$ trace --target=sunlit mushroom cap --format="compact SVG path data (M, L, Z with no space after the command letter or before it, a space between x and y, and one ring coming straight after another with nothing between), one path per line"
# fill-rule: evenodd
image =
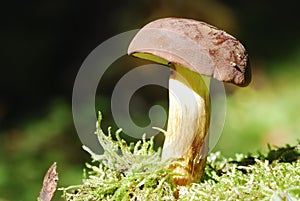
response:
M190 19L174 18L165 18L151 22L143 27L136 35L133 39L128 49L128 54L138 57L158 62L163 64L174 63L187 68L193 71L203 75L212 77L220 81L232 83L239 86L247 86L251 80L251 72L247 53L244 47L237 39L225 32L217 28L206 23Z

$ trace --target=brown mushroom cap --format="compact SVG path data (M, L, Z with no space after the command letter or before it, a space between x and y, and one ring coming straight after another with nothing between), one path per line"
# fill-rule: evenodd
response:
M210 76L220 81L232 83L241 86L247 86L251 80L251 72L248 60L248 55L244 47L236 38L217 28L206 23L190 19L176 18L164 18L149 23L140 30L133 39L128 49L128 54L138 57L158 62L163 64L174 63L187 68L193 71L206 76Z

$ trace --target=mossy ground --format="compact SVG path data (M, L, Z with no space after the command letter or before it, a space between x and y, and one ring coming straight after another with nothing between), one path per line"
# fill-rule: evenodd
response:
M225 158L218 152L209 155L203 181L187 186L176 187L172 181L173 173L167 168L173 161L161 162L160 157L160 150L154 152L153 145L153 139L148 140L144 139L138 143L129 145L119 137L120 129L116 133L117 140L113 140L110 128L106 136L100 128L101 115L97 124L97 133L99 141L104 149L104 154L100 155L95 154L86 147L83 148L90 153L93 160L92 163L87 163L84 172L82 184L61 188L63 192L63 198L68 201L107 200L117 201L136 200L190 200L272 200L276 201L287 200L300 200L300 144L296 146L288 146L281 148L269 149L269 153L265 155L261 154L249 155L238 155L234 158Z

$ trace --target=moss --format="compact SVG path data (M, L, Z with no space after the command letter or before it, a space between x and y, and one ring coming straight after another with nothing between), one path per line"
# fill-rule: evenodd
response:
M104 149L104 153L101 156L96 154L86 147L83 148L92 155L93 163L87 163L84 172L82 184L61 188L63 192L63 198L68 201L101 200L176 200L175 194L178 200L276 200L300 200L300 144L296 146L287 146L282 148L270 149L268 154L244 155L239 154L234 158L225 158L219 152L208 155L208 158L203 181L187 186L176 187L172 181L172 172L167 168L174 161L161 162L160 157L160 150L154 152L153 145L153 138L146 140L144 135L142 140L135 144L128 144L118 136L121 130L116 131L116 136L117 140L113 140L111 130L108 128L108 135L104 134L100 127L101 119L101 115L99 115L96 132L100 143Z
M238 156L239 160L233 159L227 159L221 156L219 152L209 155L206 171L206 178L202 183L194 184L190 187L180 187L181 200L294 200L300 199L300 161L296 160L291 162L279 162L271 163L266 159L258 159L261 157L252 157L254 160L250 160L250 164L240 165L247 160L248 162L249 156L240 155ZM295 155L299 155L299 149L295 147Z
M89 200L155 200L159 197L162 200L174 200L173 194L175 187L170 180L172 173L168 170L167 165L171 162L161 162L160 157L160 149L156 152L153 148L154 145L153 138L146 140L145 135L142 140L134 144L127 145L126 142L119 137L120 129L116 133L116 141L113 140L111 130L108 128L108 135L104 134L100 127L101 119L101 115L99 115L99 119L97 123L97 130L96 132L98 139L104 150L104 155L98 155L94 153L88 148L84 146L83 148L90 153L93 160L91 164L87 163L82 184L61 189L65 200L72 200L76 201Z

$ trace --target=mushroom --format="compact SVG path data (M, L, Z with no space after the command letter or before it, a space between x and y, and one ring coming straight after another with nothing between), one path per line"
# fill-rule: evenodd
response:
M201 179L203 175L208 151L208 132L210 120L210 104L209 91L202 76L206 76L211 77L223 82L232 83L239 86L247 86L251 79L251 72L246 51L242 44L232 36L221 30L204 22L197 21L192 19L174 18L163 18L149 23L142 28L135 36L131 42L128 49L128 54L136 57L153 61L165 65L170 66L172 72L169 79L169 116L166 135L162 153L162 160L167 160L171 158L176 158L177 163L169 167L174 171L175 175L173 179L176 185L188 185Z

